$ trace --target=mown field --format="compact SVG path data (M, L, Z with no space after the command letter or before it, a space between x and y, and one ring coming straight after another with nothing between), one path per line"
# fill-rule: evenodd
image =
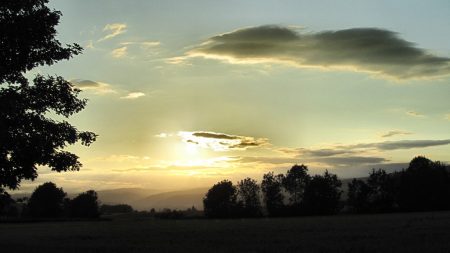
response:
M0 252L56 252L60 253L79 252L243 252L450 252L450 212L437 212L435 213L418 213L318 217L217 220L161 220L124 218L111 221L18 223L0 224Z

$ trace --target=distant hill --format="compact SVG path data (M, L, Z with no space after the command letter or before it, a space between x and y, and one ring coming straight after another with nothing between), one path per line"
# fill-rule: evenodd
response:
M135 200L131 204L135 209L140 210L149 210L154 207L157 210L165 208L178 209L184 209L189 208L193 206L198 209L203 209L203 198L210 187L205 187L203 188L198 188L176 191L160 193L154 194L141 199Z
M127 204L131 205L135 201L147 197L147 196L161 192L161 191L151 189L135 188L118 188L120 189L115 189L103 190L97 191L99 199L102 204Z

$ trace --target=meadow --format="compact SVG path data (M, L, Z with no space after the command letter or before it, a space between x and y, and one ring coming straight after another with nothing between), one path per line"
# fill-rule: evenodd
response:
M162 220L134 217L118 217L110 221L45 222L29 223L0 223L0 248L2 252L62 252L66 253L75 252L243 252L450 252L450 212L428 212L424 213L325 216L315 217L245 219L213 220Z

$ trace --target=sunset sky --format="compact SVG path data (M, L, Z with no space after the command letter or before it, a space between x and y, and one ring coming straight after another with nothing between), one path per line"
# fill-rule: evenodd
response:
M343 178L366 176L371 168L401 168L416 155L424 155L433 160L450 162L450 1L279 1L275 0L227 1L197 0L188 1L112 0L53 0L50 5L63 13L57 36L64 43L78 43L84 47L83 54L50 67L35 69L29 73L30 78L37 73L61 75L83 90L82 97L90 99L86 109L69 120L81 130L93 131L99 135L98 140L89 147L78 145L67 148L79 155L84 166L80 172L55 173L41 167L36 182L22 184L24 190L36 185L50 180L67 190L105 189L131 187L158 189L181 189L208 186L223 179L238 180L248 176L260 181L263 174L270 171L283 172L294 164L307 164L312 174L321 173L326 169Z

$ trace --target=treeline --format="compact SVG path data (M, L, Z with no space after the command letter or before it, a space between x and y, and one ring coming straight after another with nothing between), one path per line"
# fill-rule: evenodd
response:
M15 218L47 219L62 218L85 218L94 219L99 217L100 213L97 193L95 191L91 190L81 193L72 199L68 198L66 193L62 188L58 188L53 182L47 182L37 187L29 198L22 198L15 200L12 199L9 194L4 191L0 193L0 217Z
M450 174L447 166L439 162L434 162L424 157L413 158L407 168L397 172L389 173L381 169L371 171L367 179L353 179L348 185L348 192L346 198L341 198L342 192L342 183L337 176L326 171L323 175L309 175L307 165L295 165L284 174L275 175L273 172L265 173L260 185L253 179L249 178L239 181L235 186L231 181L225 180L214 185L206 194L203 200L205 216L211 218L259 217L264 216L272 217L312 215L332 215L340 212L363 213L396 212L450 210Z

